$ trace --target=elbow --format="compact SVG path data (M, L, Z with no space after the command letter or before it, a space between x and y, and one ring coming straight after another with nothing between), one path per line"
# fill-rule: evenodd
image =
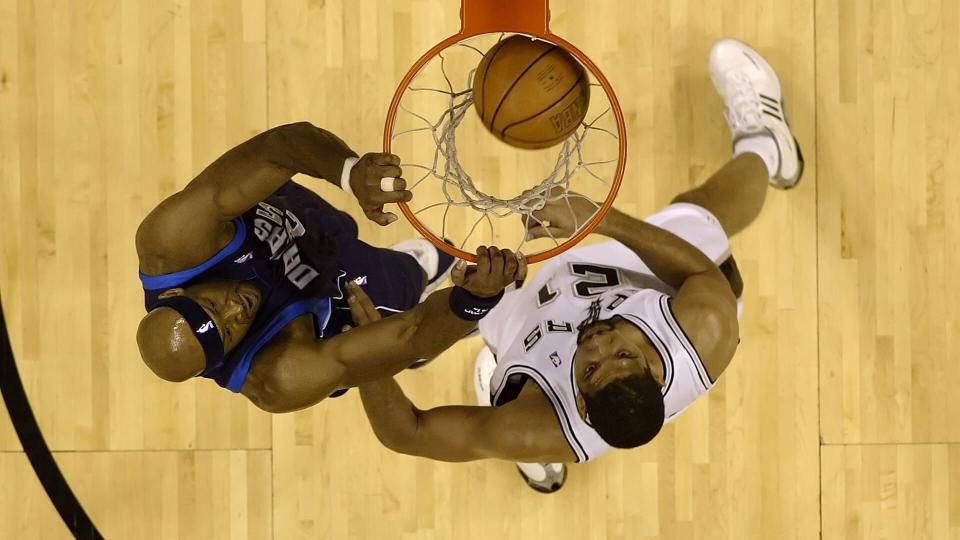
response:
M269 134L287 135L285 134L295 133L318 129L318 128L308 121L300 121L296 122L280 125L269 130Z
M319 131L321 129L306 120L277 126L267 132L267 140L270 147L285 147L289 145L291 141L304 136L313 132Z
M410 449L410 445L402 439L391 437L386 437L378 435L378 439L384 447L396 453L407 455L413 455Z
M407 425L373 426L375 435L383 446L396 453L414 456L420 456L421 454L417 442L417 426L419 422L419 414L412 425Z
M306 133L319 129L309 122L302 121L293 123L281 125L273 128L264 133L261 140L261 152L269 163L291 170L291 148L296 146L296 141L303 138Z
M382 445L388 449L394 452L407 455L418 455L414 442L414 438L409 433L398 430L375 429L375 435Z

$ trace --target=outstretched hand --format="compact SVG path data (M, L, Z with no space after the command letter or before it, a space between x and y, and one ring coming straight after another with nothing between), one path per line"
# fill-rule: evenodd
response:
M600 205L581 195L572 192L560 198L547 202L543 208L532 213L532 217L523 216L525 226L527 230L527 240L544 237L565 238L573 236L597 211Z
M350 172L350 187L357 198L366 217L382 226L392 223L397 220L397 214L383 211L383 206L390 203L409 202L412 198L412 193L406 190L406 182L402 177L402 170L400 166L400 158L395 155L387 153L367 153L360 158Z
M455 285L462 287L472 294L478 297L492 297L498 295L507 285L524 279L527 271L527 264L526 257L519 253L515 253L508 249L501 250L496 247L479 246L477 250L478 263L474 266L468 266L465 261L458 261L451 274L451 279Z
M372 301L362 288L353 281L349 281L346 286L349 306L354 324L358 327L380 320L381 316L374 305ZM342 330L347 331L352 328L346 325Z

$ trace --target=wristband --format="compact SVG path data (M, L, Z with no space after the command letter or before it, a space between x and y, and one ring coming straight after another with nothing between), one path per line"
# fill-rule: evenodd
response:
M353 193L350 184L350 174L354 166L357 162L359 158L349 157L345 159L343 166L340 183L341 189L347 193L352 195Z
M471 293L462 287L455 286L449 296L449 305L452 312L459 318L469 321L478 321L484 317L491 309L497 305L503 296L504 292L502 291L495 296L486 298L476 296Z

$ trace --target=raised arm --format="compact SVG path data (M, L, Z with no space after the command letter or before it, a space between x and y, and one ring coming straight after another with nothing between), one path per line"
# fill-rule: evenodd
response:
M739 339L736 300L729 283L716 264L694 246L670 232L612 208L595 232L613 238L635 252L658 278L678 292L671 301L671 309L698 352L712 378L716 378L726 368L736 349ZM553 235L567 236L571 234L575 223L581 223L594 212L595 204L579 196L570 199L570 207L559 201L550 204L543 210L535 214L538 219L547 222ZM540 224L530 229L534 237L547 236L547 230Z
M150 266L154 261L195 257L202 261L218 250L229 238L233 230L228 222L251 208L274 192L298 173L325 179L339 186L345 165L353 165L348 172L350 185L368 218L384 225L395 220L396 216L382 212L382 204L410 199L410 193L405 190L398 158L390 154L370 153L354 162L356 154L334 134L304 122L277 127L255 136L227 152L206 168L181 191L161 202L143 221L137 233L137 246L142 265ZM393 187L400 191L384 192L381 188L382 177L397 177ZM158 272L173 271L168 268L157 268Z
M564 438L553 409L546 397L533 385L524 394L502 407L466 406L445 406L424 410L418 409L404 394L402 389L393 377L359 386L363 406L375 435L387 447L396 452L447 462L459 462L492 458L522 462L575 462L576 457Z
M457 265L452 276L456 287L434 292L427 300L408 311L326 340L302 340L268 346L258 355L243 393L262 408L274 412L285 412L309 406L320 401L336 389L355 386L394 374L408 367L417 359L434 357L463 337L475 327L477 320L497 303L506 285L524 277L527 263L508 250L481 247L478 251L478 266ZM357 301L354 297L359 288L352 284L347 287L352 308Z
M419 409L409 400L392 376L360 385L359 389L364 408L375 435L387 447L397 452L443 461L458 462L489 458L495 458L518 461L575 461L576 457L564 439L553 410L546 398L532 385L513 401L501 407L461 406L447 406L424 410ZM362 327L349 333L357 332L381 317L363 291L357 288L350 291L350 305L354 321Z

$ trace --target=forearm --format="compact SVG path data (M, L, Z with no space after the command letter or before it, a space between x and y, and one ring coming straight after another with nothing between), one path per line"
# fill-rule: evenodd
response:
M376 436L385 447L399 453L447 462L463 462L490 457L504 457L489 449L498 447L502 441L492 440L484 429L491 416L497 414L498 410L490 407L462 406L444 406L421 411L406 397L401 388L392 377L359 387L365 412ZM510 458L518 450L509 446L500 449ZM505 427L495 432L509 434L506 440L511 441L518 439L510 436L510 428ZM526 452L520 450L519 456L530 457Z
M661 228L631 217L612 208L597 232L621 242L637 254L656 276L669 286L678 289L688 277L704 273L719 272L717 265L699 250L681 238Z
M343 336L339 350L333 354L345 370L343 386L359 386L398 373L420 358L433 358L448 348L474 328L476 323L458 318L449 307L449 296L452 288L433 292L424 302L405 312L356 329Z
M334 134L305 122L299 122L274 128L267 139L267 155L271 163L289 170L294 173L301 173L317 178L322 178L339 187L344 160L348 158L356 158L357 154L343 141Z
M454 289L450 287L434 292L423 302L414 307L410 312L413 317L414 328L411 332L406 346L420 358L431 358L441 353L462 338L476 327L477 322L465 320L456 315L450 305L450 296Z

